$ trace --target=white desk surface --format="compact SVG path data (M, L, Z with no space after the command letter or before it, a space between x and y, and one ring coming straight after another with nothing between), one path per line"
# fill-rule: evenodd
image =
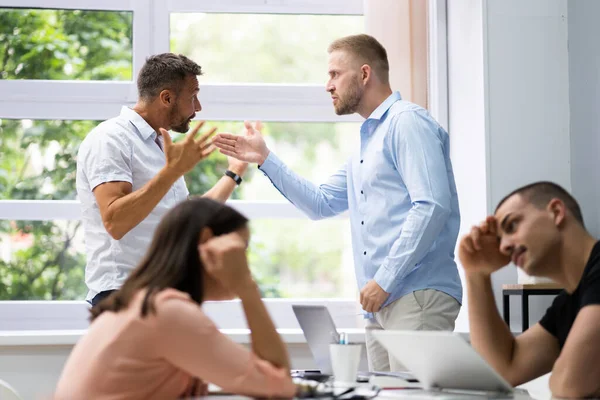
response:
M479 396L462 394L458 394L438 392L430 392L418 390L407 390L403 391L383 391L373 400L378 400L398 399L400 400L407 399L438 400L452 400L489 399L491 398L484 395ZM248 399L250 397L230 395L215 395L213 396L198 397L197 400L243 400ZM532 397L525 393L515 393L513 397L498 397L498 399L529 400L540 400Z
M5 346L57 346L74 345L86 332L86 330L31 330L27 331L0 331L0 347ZM301 343L307 343L301 329L276 329L286 344ZM221 332L228 336L237 343L250 343L250 333L249 329L221 329ZM340 332L348 332L350 342L356 342L363 343L365 339L364 329L339 329Z

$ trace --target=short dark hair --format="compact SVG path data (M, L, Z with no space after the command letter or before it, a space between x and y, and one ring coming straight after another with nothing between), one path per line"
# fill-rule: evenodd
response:
M138 94L141 99L148 100L155 98L162 90L169 89L179 93L182 87L184 81L187 76L195 76L202 75L201 67L196 63L185 56L180 54L168 53L161 53L163 54L154 55L147 58L139 73L137 80Z
M200 305L204 299L203 274L204 268L198 252L198 243L203 228L209 227L215 236L231 233L247 225L248 219L231 207L207 198L195 198L182 202L167 213L160 222L153 236L152 242L144 258L126 280L121 288L104 299L91 309L91 321L106 311L117 312L128 307L138 290L147 290L141 306L140 314L142 317L155 312L153 296L163 289L172 288L189 294L191 299Z
M389 83L389 66L386 49L373 37L366 34L359 34L340 38L331 43L328 48L328 53L341 50L351 53L355 59L363 64L369 64L375 73L383 83Z
M581 210L579 205L573 196L561 186L555 183L547 181L539 181L519 188L513 191L502 199L496 208L496 212L504 202L511 197L518 194L522 196L526 200L538 208L544 208L551 200L556 198L561 200L569 211L582 226L585 226Z

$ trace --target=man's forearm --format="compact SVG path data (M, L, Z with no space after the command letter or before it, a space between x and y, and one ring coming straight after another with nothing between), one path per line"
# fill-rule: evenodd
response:
M475 274L467 274L467 291L471 341L472 345L485 360L504 377L508 378L515 340L509 329L498 313L494 299L491 282L491 277Z
M231 177L227 176L223 176L215 185L204 194L203 193L202 197L206 197L223 203L230 197L237 185Z
M117 199L108 206L105 221L105 226L108 232L114 239L119 240L148 216L179 178L177 174L165 168L161 171L141 188L124 196Z

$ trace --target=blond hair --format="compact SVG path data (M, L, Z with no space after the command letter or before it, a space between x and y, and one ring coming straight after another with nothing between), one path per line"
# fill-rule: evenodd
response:
M344 51L350 54L354 59L362 64L368 64L372 69L381 82L385 84L389 83L389 66L386 49L373 37L365 34L358 34L339 38L330 44L327 51L331 53L335 51Z

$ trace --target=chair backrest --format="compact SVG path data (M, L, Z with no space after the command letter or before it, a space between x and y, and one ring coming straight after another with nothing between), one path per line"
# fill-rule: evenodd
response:
M21 397L17 394L16 390L9 385L9 384L2 380L0 380L0 399L5 400L22 400Z

